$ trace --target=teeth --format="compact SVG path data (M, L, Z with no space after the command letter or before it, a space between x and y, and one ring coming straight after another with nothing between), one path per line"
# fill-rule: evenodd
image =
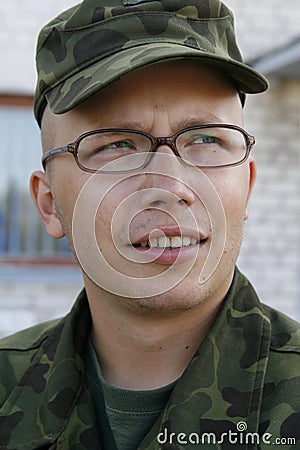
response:
M152 247L157 248L158 246L158 239L156 238L151 238L149 241L149 245L152 249Z
M191 243L191 238L186 236L185 235L182 239L182 245L185 246L189 246Z
M158 247L161 248L165 248L170 247L170 239L168 237L164 236L163 237L159 237L158 240Z
M182 247L183 243L183 239L179 236L175 236L170 239L170 247L173 248L177 248Z
M148 241L145 241L140 244L141 247L162 248L174 248L187 247L191 245L195 245L200 243L200 240L186 236L180 237L182 236L174 236L170 237L164 236L162 236L158 238L152 238Z

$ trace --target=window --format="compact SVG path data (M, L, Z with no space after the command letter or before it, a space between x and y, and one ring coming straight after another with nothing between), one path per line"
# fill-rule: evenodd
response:
M32 99L27 97L0 97L0 143L1 147L0 182L0 260L32 260L50 258L62 260L66 258L72 260L68 245L65 239L55 240L48 236L38 216L29 194L29 178L33 171L41 168L40 162L41 152L40 133L33 116L32 107Z

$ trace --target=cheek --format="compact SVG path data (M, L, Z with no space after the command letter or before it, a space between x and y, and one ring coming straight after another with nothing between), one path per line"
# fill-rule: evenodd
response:
M236 232L238 228L242 228L243 226L249 191L249 172L246 167L238 168L227 169L227 173L223 173L226 169L222 170L223 174L212 180L217 191L224 209L227 225L230 229L234 228Z
M89 175L76 168L73 169L69 164L57 164L52 171L51 186L57 213L66 233L70 240L72 232L73 222L76 211L78 217L84 217L88 214L89 210L87 207L83 208L83 205L87 205L89 201L87 193L85 193L84 189L89 177Z
M107 192L102 192L101 199L98 204L95 219L95 230L98 242L104 250L106 248L112 250L111 246L117 246L119 242L126 241L126 235L128 235L129 225L134 213L133 201L134 201L132 190L127 191L125 187L116 185L111 189L107 189Z
M59 182L57 182L54 188L54 192L55 202L57 205L57 207L65 220L72 221L73 212L75 208L77 201L80 195L80 185L76 184L70 177L66 177Z

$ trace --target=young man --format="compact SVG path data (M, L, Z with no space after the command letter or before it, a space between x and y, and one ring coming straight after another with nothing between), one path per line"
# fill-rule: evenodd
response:
M255 139L243 129L242 108L246 93L262 92L268 87L265 79L242 62L235 40L232 15L225 5L219 1L179 0L144 1L118 0L85 0L79 5L63 13L44 28L39 37L37 56L39 77L35 100L35 114L42 131L44 172L35 172L31 179L32 196L49 234L56 239L66 235L82 270L85 286L69 316L38 326L1 341L0 354L0 449L102 449L109 450L205 448L260 448L275 443L295 444L299 434L300 341L298 324L259 302L253 288L235 266L241 243L248 200L255 181L256 167L250 152Z

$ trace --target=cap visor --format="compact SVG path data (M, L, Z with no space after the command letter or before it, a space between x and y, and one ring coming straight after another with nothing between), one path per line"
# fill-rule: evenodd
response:
M128 74L151 64L176 59L195 59L201 62L212 65L221 69L227 73L234 81L238 91L244 93L259 93L265 91L268 87L268 83L264 76L250 67L246 65L227 58L209 53L182 45L165 43L156 43L154 44L145 44L125 49L113 55L92 64L78 71L50 90L46 95L47 100L52 111L56 114L60 114L68 111L76 106L100 90Z

